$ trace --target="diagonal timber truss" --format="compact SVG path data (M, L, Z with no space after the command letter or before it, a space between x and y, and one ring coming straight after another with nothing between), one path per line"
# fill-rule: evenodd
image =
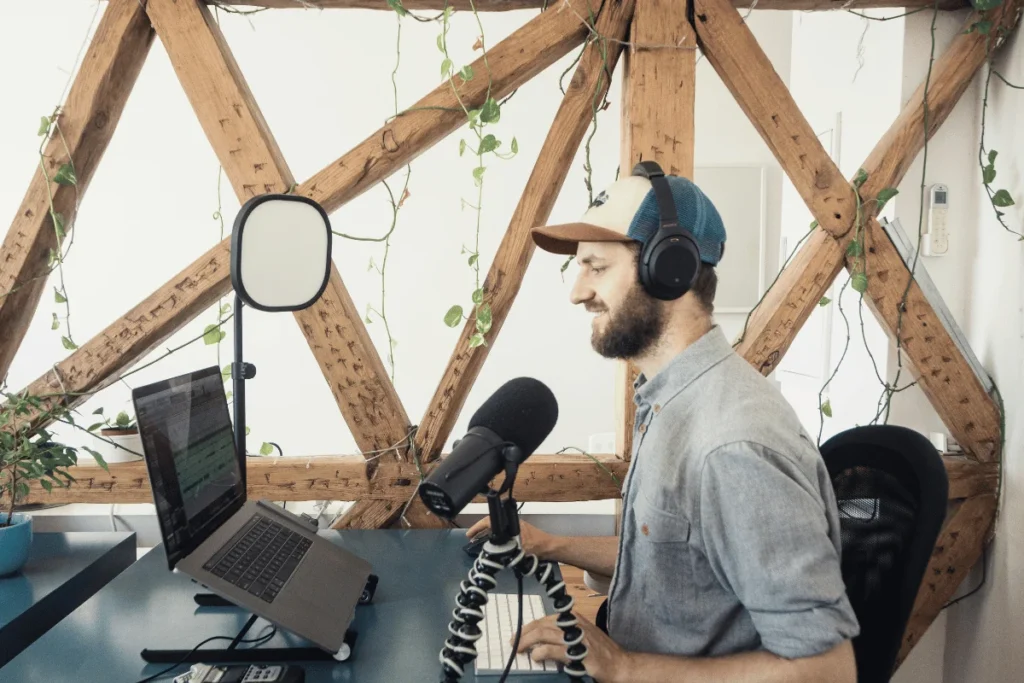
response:
M943 456L950 479L950 508L906 632L900 662L916 643L980 556L995 518L1003 436L1000 411L970 350L940 314L942 303L910 277L907 255L875 219L878 191L897 185L925 143L941 125L988 56L987 35L962 30L933 66L929 88L920 87L862 165L868 179L859 186L841 176L735 7L749 7L748 0L692 0L692 21L685 4L672 0L476 0L477 11L543 10L487 53L492 97L502 98L580 45L587 44L482 288L493 315L491 334L497 337L515 299L534 249L528 229L547 220L589 123L592 103L603 98L621 54L624 59L621 165L629 169L639 158L653 159L675 174L693 175L695 72L698 45L777 158L819 224L752 315L735 349L765 375L776 367L802 325L847 262L846 247L854 237L859 193L870 308L908 356L916 379L965 454ZM468 347L472 326L465 327L428 408L416 427L411 423L336 267L327 288L314 307L294 314L361 452L382 457L332 456L250 462L249 495L276 500L357 500L336 527L440 526L414 496L421 468L428 471L439 457L491 346ZM206 3L201 0L110 0L59 117L62 140L48 140L46 178L73 157L80 193L84 193L113 133L154 37L158 36L240 202L258 194L289 191L296 183ZM103 388L230 290L228 238L29 385L27 392L70 407ZM454 89L468 108L482 106L488 83L454 77L294 189L333 211L380 182L464 124ZM0 251L0 377L5 376L46 286L49 250L57 246L47 193L69 224L75 208L74 189L50 183L36 172ZM535 455L523 465L516 493L523 502L616 499L629 464L633 404L629 395L634 370L622 363L617 396L617 455ZM78 484L48 493L34 487L28 502L149 502L152 494L141 462L72 468ZM821 10L852 7L933 7L931 0L760 0L759 9ZM1024 0L1007 0L986 15L993 36L1016 28ZM389 10L386 0L302 0L306 6ZM294 7L297 0L222 0L222 4ZM441 10L446 0L405 0L407 10ZM472 10L470 0L447 0L457 10ZM943 0L942 10L966 7L962 0ZM38 428L46 425L39 412L26 417ZM668 43L683 49L659 50L641 47ZM965 30L981 18L975 11L965 20ZM473 70L485 74L482 56Z

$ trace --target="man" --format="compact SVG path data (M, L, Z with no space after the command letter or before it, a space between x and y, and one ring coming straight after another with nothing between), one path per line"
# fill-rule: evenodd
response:
M637 408L631 468L624 484L621 537L556 537L523 523L522 540L527 552L613 578L609 594L607 633L583 619L586 670L601 683L725 682L766 683L854 683L857 675L851 642L860 629L845 593L839 565L840 537L837 507L828 474L816 447L781 394L736 353L712 317L717 265L724 250L725 230L716 208L690 180L673 176L656 177L672 191L662 193L697 244L700 264L690 290L676 299L653 298L639 276L641 249L658 231L661 211L652 181L644 173L619 179L597 198L579 223L534 229L536 245L555 254L575 254L580 268L570 299L593 313L592 347L604 357L630 360L642 373L634 385ZM535 659L568 662L563 635L552 616L524 626L520 647ZM486 519L468 531L472 537L487 527Z

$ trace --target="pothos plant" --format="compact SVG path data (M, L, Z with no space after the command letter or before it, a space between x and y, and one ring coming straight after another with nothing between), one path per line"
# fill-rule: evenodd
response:
M0 514L0 527L10 526L17 501L27 496L30 490L29 482L37 479L43 489L50 493L54 486L64 487L76 480L66 469L78 464L78 449L55 442L47 429L33 429L29 420L21 418L30 414L49 413L50 417L74 425L74 419L66 408L46 409L41 398L22 392L18 394L4 394L7 401L0 409L0 496L6 516ZM104 469L109 469L100 454L89 448L83 447Z

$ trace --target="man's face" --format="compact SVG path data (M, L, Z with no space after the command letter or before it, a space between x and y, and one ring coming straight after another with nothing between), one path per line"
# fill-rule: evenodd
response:
M646 294L639 283L634 252L622 243L579 243L577 255L580 271L570 296L573 304L583 304L587 311L595 314L592 324L592 347L601 355L608 358L632 359L647 353L662 334L665 327L665 311L658 301Z

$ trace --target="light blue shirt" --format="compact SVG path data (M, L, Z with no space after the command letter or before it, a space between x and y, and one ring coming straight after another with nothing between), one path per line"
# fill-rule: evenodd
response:
M840 569L840 531L837 505L826 467L815 445L780 392L734 351L717 325L648 381L642 374L635 384L636 418L631 466L623 488L623 515L618 558L609 596L609 633L625 650L692 656L714 656L763 649L789 659L819 654L860 633L858 623L848 600Z

